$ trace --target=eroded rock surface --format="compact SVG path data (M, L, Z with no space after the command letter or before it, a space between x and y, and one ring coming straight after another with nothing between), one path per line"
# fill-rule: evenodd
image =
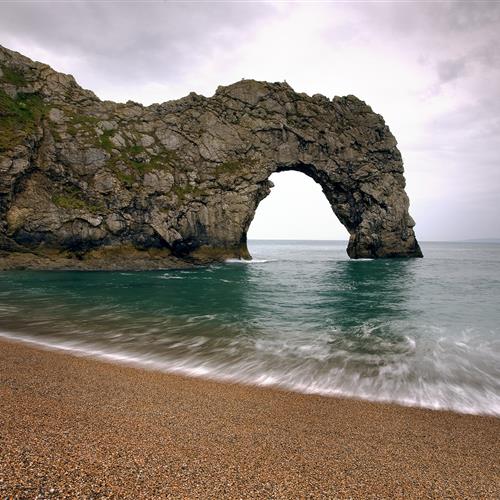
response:
M0 46L0 247L4 268L19 259L25 267L62 267L67 260L77 267L113 267L113 255L120 255L120 267L147 267L148 257L154 251L151 267L169 266L177 260L206 261L229 257L249 258L245 237L259 202L270 192L270 174L293 169L304 172L320 184L335 213L351 234L347 252L353 258L421 256L408 209L402 160L394 138L382 117L354 96L328 98L295 93L287 83L271 83L246 80L218 89L210 99L193 93L181 99L145 107L132 101L122 104L99 100L93 93L78 86L72 76L58 73L46 66Z

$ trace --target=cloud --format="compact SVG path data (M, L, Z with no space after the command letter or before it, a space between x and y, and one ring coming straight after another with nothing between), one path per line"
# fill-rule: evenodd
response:
M228 47L242 43L254 24L262 21L273 12L273 8L258 9L246 4L217 3L208 5L196 3L143 2L16 2L0 4L0 29L2 33L2 43L28 54L43 55L57 70L75 73L81 83L85 86L96 86L98 95L101 86L107 90L112 86L136 88L143 85L168 85L186 78L186 74L212 57L218 47Z
M437 68L438 75L442 83L443 82L448 82L456 79L466 74L466 62L465 58L446 60L438 63Z

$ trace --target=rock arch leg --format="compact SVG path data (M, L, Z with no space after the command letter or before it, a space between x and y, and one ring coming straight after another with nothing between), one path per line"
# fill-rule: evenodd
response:
M307 175L320 184L333 212L348 231L350 235L347 251L349 257L356 258L422 257L422 253L413 231L414 221L408 213L409 200L401 186L395 180L393 176L387 176L386 181L390 184L384 189L372 190L366 182L356 183L349 179L347 183L338 181L335 177L311 164L300 163L276 168L276 172L289 171L298 171ZM254 208L244 229L244 237L246 242L246 233L262 196L253 204ZM400 182L405 180L401 177Z

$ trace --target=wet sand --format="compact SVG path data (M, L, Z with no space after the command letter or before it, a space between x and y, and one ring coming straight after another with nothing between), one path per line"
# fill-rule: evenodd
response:
M221 383L151 372L33 348L23 344L0 341L0 497L39 498L215 498L500 498L500 418L472 416L345 399L303 395L276 390Z

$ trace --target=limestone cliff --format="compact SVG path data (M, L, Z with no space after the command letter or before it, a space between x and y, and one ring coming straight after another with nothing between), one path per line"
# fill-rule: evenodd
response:
M133 268L166 267L182 262L210 261L228 257L248 258L246 234L259 202L269 193L271 173L294 169L305 173L320 184L335 213L351 234L347 252L352 257L421 257L408 208L402 160L394 138L380 115L354 96L328 98L320 95L297 94L287 83L271 83L246 80L218 89L210 99L193 93L182 99L146 107L130 101L122 104L99 100L93 93L78 86L73 77L56 72L13 51L0 47L0 253L1 267Z

